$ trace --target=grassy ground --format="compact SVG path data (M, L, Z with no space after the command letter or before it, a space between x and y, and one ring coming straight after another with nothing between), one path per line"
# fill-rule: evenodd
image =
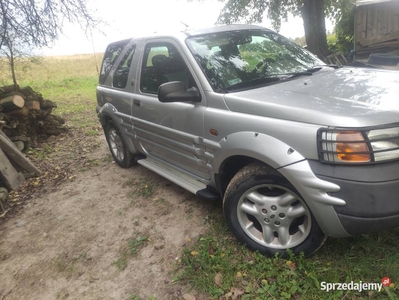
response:
M191 294L202 294L210 298L233 299L398 299L399 291L395 285L399 277L399 260L398 241L399 229L347 239L337 240L329 239L326 243L316 254L309 258L299 257L292 257L288 260L277 258L269 258L249 251L232 237L224 224L221 209L210 214L209 221L211 225L208 233L188 243L176 265L175 282L189 286L193 289ZM31 86L34 90L43 94L44 98L55 101L58 105L55 113L64 116L71 125L82 129L86 135L100 134L98 121L95 115L95 91L98 75L97 68L101 62L101 55L82 55L65 57L49 57L42 60L40 64L25 63L17 66L19 86ZM329 283L353 282L378 283L385 277L389 277L392 281L390 285L382 288L381 292L373 291L347 291L337 290L328 292L321 290L322 282ZM7 67L4 60L0 60L0 85L11 84ZM146 240L141 235L133 238L127 247L131 250L140 247ZM116 263L120 269L124 267L124 261Z
M345 239L328 239L322 248L314 255L308 258L292 256L290 259L268 258L248 250L237 242L227 229L220 212L215 212L210 221L212 225L210 230L207 234L192 242L185 249L178 266L175 280L189 285L195 290L206 294L212 298L253 299L398 299L398 293L395 283L399 275L399 263L398 241L399 229ZM321 290L322 285L327 287L326 283L381 283L384 277L391 278L391 284L380 291L349 291L339 290L331 291Z

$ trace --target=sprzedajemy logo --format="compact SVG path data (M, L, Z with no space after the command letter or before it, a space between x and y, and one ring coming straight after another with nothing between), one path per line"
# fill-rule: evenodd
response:
M389 277L386 277L382 278L381 283L373 283L361 282L363 281L356 282L352 281L347 283L328 283L324 281L320 283L320 289L326 291L326 292L338 290L342 290L346 291L348 290L361 292L364 291L376 291L380 292L383 286L388 286L392 283Z

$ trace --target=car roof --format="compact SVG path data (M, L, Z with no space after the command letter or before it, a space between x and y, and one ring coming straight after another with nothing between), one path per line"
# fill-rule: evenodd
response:
M193 36L212 33L224 32L228 31L245 30L260 30L258 29L272 31L264 27L258 25L238 24L231 24L229 25L218 25L210 27L198 29L188 29L182 32L184 33L188 36Z
M176 37L184 38L187 37L195 36L212 33L224 32L240 30L260 30L273 31L266 28L258 25L236 24L232 24L230 25L217 25L209 27L203 28L187 28L183 30L178 30L163 32L165 31L155 32L150 34L134 36L131 38L113 42L112 44L120 43L125 41L146 39L151 38Z

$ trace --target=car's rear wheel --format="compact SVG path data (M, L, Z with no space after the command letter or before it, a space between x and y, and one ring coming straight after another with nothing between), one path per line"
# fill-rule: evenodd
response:
M272 256L278 253L284 256L288 255L287 248L295 254L302 252L306 255L312 254L323 244L326 238L308 207L292 185L285 178L272 168L258 164L253 164L245 167L236 174L228 185L224 198L224 214L230 229L239 241L245 244L251 249L266 255Z
M133 165L135 161L131 153L128 149L118 128L114 121L108 121L105 131L106 138L112 155L115 161L119 166L123 168L127 168Z

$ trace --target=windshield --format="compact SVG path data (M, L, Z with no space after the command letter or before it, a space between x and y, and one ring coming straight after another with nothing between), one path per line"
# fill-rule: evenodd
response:
M263 30L240 30L226 32L214 33L191 37L186 40L187 45L205 74L213 88L217 92L224 92L253 87L290 78L296 74L302 75L317 66L324 65L324 63L312 54L288 39L274 32Z

